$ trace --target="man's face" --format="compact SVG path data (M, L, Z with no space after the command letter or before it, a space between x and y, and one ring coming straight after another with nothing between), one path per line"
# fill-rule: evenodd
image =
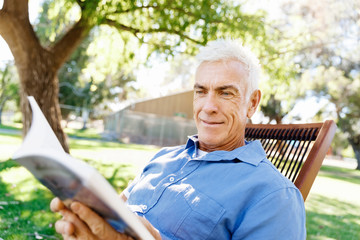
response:
M194 99L193 106L194 116L198 132L198 136L200 145L200 149L207 151L222 150L231 150L244 145L244 131L247 119L249 104L246 98L246 93L248 85L247 82L248 73L241 62L233 60L226 60L228 61L204 62L197 68L194 90Z

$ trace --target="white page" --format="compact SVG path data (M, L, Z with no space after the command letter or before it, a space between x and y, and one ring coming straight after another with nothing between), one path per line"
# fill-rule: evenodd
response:
M126 229L131 228L141 239L150 240L154 239L135 214L130 211L122 201L112 187L109 182L92 167L81 161L72 157L64 151L61 145L34 98L29 96L28 99L32 108L33 116L31 128L24 139L23 143L19 150L14 154L13 158L24 166L29 170L46 186L51 190L58 189L58 187L49 188L48 183L55 183L57 179L49 182L49 177L58 177L66 176L61 181L65 181L65 186L67 180L72 180L72 177L80 177L79 182L83 189L89 189L85 199L88 199L90 193L95 193L94 198L102 200L93 207L105 204L120 217L115 222L126 222ZM71 189L67 190L57 190L61 193L71 192ZM54 185L61 185L60 182ZM81 201L81 196L77 200Z
M21 153L25 153L34 149L42 149L55 150L58 152L65 152L62 147L62 146L53 131L35 100L33 96L28 96L28 99L31 106L32 112L32 124L30 129L23 141L21 148ZM14 158L18 157L15 152ZM30 141L34 139L37 141Z

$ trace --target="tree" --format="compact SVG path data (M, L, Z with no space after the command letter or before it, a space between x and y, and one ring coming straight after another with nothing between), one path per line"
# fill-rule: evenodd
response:
M107 105L103 102L113 101L117 99L122 100L126 100L128 91L137 91L128 85L136 80L135 76L130 72L128 73L123 70L125 64L118 65L119 56L110 56L104 59L103 55L98 56L95 54L99 52L103 53L99 46L111 46L111 41L116 42L116 38L113 33L107 34L98 34L102 31L92 31L89 35L74 52L69 60L59 69L59 101L62 107L61 111L63 119L67 119L70 113L75 112L78 114L81 112L83 116L83 129L85 129L87 121L89 117L94 117L94 109L97 108L97 112L105 110ZM112 53L118 54L116 51L112 50Z
M307 30L307 26L299 25L297 20L294 24L291 20L293 16L287 16L286 13L278 12L274 16L274 11L278 10L285 1L274 1L268 4L259 4L260 1L248 1L248 5L258 5L257 8L263 9L270 16L264 19L266 35L265 36L267 45L266 50L256 54L259 56L263 71L260 83L260 88L263 94L260 104L260 109L264 116L268 118L268 123L282 123L284 118L290 116L289 114L297 102L304 94L299 85L302 68L297 57L299 52L304 47L304 43L308 35L304 34ZM265 117L262 121L266 121Z
M20 80L21 107L23 115L24 133L29 129L31 116L29 107L26 100L26 96L30 95L34 96L64 148L68 152L66 137L60 126L61 116L58 97L59 87L57 72L83 40L94 26L107 25L117 29L123 38L123 54L128 61L134 58L134 53L127 46L133 44L147 44L148 53L156 52L171 56L177 52L196 53L197 46L217 37L231 36L244 39L245 42L257 42L259 51L265 50L267 44L261 44L265 38L256 38L264 35L263 18L261 14L244 14L240 5L230 1L211 0L193 1L160 1L150 0L139 1L125 0L103 1L60 0L52 2L62 11L70 12L77 17L56 27L62 31L56 31L47 46L40 41L29 21L28 10L28 1L22 0L4 0L3 7L0 11L0 33L9 46L14 57Z
M195 81L195 70L193 66L196 66L196 62L195 57L183 54L179 54L172 59L169 63L169 69L165 70L165 74L162 84L161 82L161 87L165 90L163 94L166 95L177 93L180 91L189 90L193 89Z
M309 29L303 34L308 36L304 43L302 51L299 51L297 57L302 66L303 70L301 85L308 91L308 95L315 95L322 99L328 99L328 105L320 110L321 115L335 119L338 127L346 137L353 149L358 163L357 169L360 169L360 61L360 27L359 23L360 15L360 2L349 0L339 2L334 0L322 0L315 3L312 1L305 1L300 4L290 4L286 7L289 14L300 16L303 23Z
M360 170L360 74L359 72L353 76L347 76L346 72L335 67L330 67L320 66L315 69L310 70L304 73L302 81L304 85L307 85L317 96L325 98L330 102L325 108L320 109L322 115L326 117L329 116L337 120L337 125L345 135L353 149L358 163L357 169Z
M12 68L14 64L9 63L5 64L5 65L4 69L0 71L0 126L2 123L2 113L6 103L10 100L18 100L18 88L17 77Z

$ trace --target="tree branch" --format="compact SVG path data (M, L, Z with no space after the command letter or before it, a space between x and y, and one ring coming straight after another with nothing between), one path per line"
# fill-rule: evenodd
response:
M190 37L186 35L180 31L175 31L177 30L163 28L153 29L142 30L138 29L128 26L122 24L110 19L105 19L104 18L103 23L116 28L119 30L121 30L128 31L132 33L138 38L137 34L140 33L142 34L147 33L161 33L161 32L165 33L174 34L179 36L184 39L186 39L193 42L197 44L203 44L203 42L197 40Z
M200 16L202 15L198 15L179 7L164 6L154 5L148 5L144 6L138 6L131 8L123 10L117 10L108 14L107 15L107 16L113 14L121 14L126 13L133 12L137 10L150 9L156 9L159 11L164 11L165 9L172 10L182 13L182 15L190 16L196 19L203 19L203 20L205 19ZM214 20L210 22L213 23L222 23L225 21L219 20Z
M86 18L85 20L82 16L79 21L73 25L73 27L58 41L55 44L51 49L52 53L53 53L56 65L59 67L70 57L73 52L87 35L91 29L93 25L88 24Z
M104 24L117 28L119 30L129 31L130 32L134 34L140 33L140 30L135 28L130 27L122 24L110 19L104 19L102 23L103 24Z
M185 15L194 17L198 19L202 19L200 17L195 14L192 13L184 10L183 8L173 7L168 6L166 7L161 6L157 5L149 5L145 6L139 6L123 10L117 11L115 11L111 14L119 14L133 12L137 10L148 9L156 9L160 11L167 9L172 10L174 10L182 13Z
M28 18L28 0L4 0L3 7L1 11L10 12L14 14L20 18Z

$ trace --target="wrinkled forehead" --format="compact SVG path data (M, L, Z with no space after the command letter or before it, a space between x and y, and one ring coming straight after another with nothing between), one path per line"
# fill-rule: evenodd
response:
M208 84L217 84L224 83L228 84L245 85L247 86L247 79L249 75L249 72L245 64L238 60L228 59L230 60L209 61L205 61L200 64L197 69L195 79L195 83Z

